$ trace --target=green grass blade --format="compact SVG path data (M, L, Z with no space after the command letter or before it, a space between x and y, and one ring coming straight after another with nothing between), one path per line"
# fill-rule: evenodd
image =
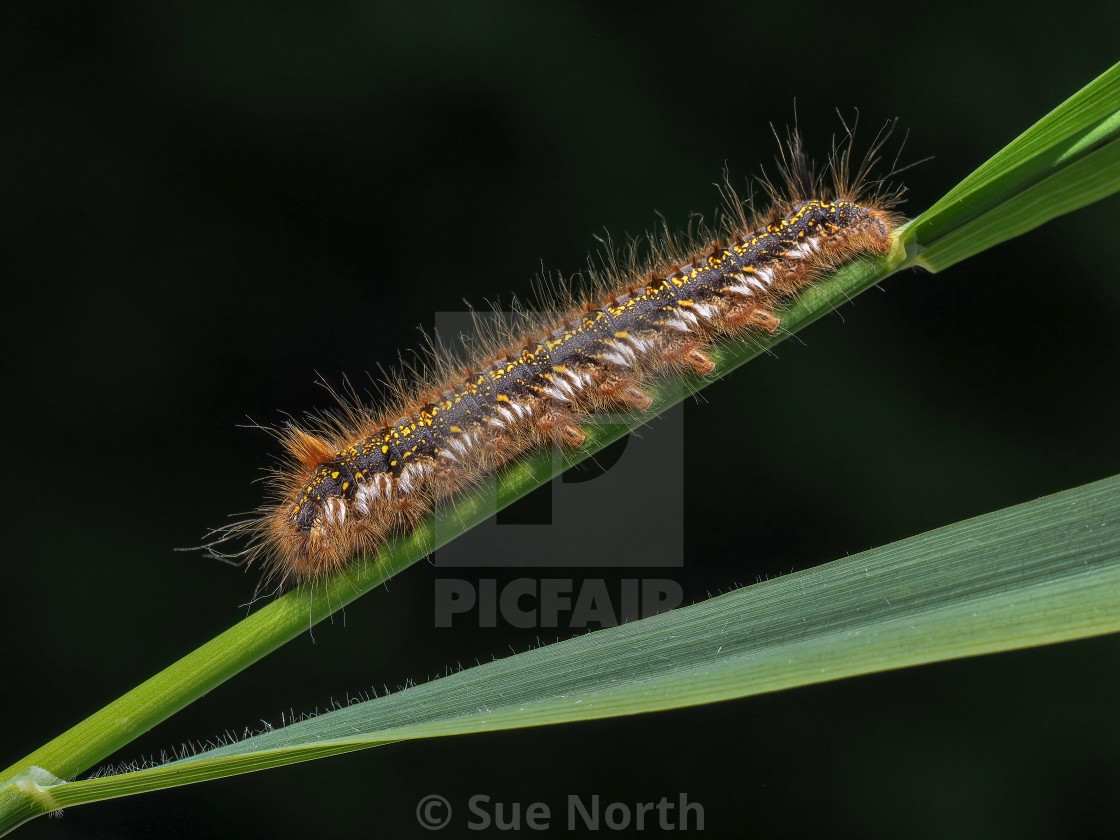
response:
M1120 141L1120 64L1116 65L1037 122L965 179L909 225L902 239L915 264L935 272L1050 220L1120 190L1116 146Z
M1033 125L908 225L902 241L915 263L935 272L1061 215L1115 192L1120 186L1113 168L1114 155L1097 161L1105 166L1098 184L1087 183L1083 174L1094 169L1083 160L1120 141L1120 64L1114 65ZM997 216L1008 202L1019 202L1017 216L1002 227ZM1068 180L1054 177L1065 169L1081 164L1082 176ZM1033 192L1031 212L1024 213L1023 193ZM1052 199L1063 205L1051 213L1045 203ZM979 223L983 235L970 230Z
M997 207L972 220L968 224L950 231L930 244L917 257L917 264L930 270L939 270L1009 239L1020 235L1048 221L1111 195L1120 189L1120 111L1108 119L1102 128L1109 128L1109 142L1057 169L1051 175L1009 198Z
M22 795L44 808L56 808L262 769L401 740L562 723L698 705L861 674L1120 631L1120 476L939 529L806 571L771 580L671 612L513 656L372 701L358 704L157 768L117 776L56 785Z

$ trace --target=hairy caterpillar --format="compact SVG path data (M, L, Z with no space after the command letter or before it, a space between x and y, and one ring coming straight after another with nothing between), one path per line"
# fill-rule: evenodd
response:
M870 178L893 126L887 124L859 165L852 164L853 131L849 129L830 155L827 178L808 161L796 129L780 145L778 181L760 178L770 204L764 213L740 198L724 179L724 209L715 230L701 229L682 243L666 231L662 237L649 236L649 255L595 274L590 292L545 307L560 316L521 314L498 335L484 335L473 357L462 365L435 351L422 374L389 383L391 395L377 410L355 403L338 414L319 417L306 429L291 423L277 431L290 458L270 475L269 500L255 516L216 530L206 547L222 558L264 562L280 586L311 582L345 567L352 558L374 552L391 535L407 532L421 517L523 454L544 446L579 447L586 439L581 427L597 410L647 410L653 402L646 389L650 383L687 373L707 377L716 367L707 352L715 342L779 329L775 305L801 292L827 271L860 256L886 254L901 217L895 210L904 190L886 181L900 170L895 165L884 178ZM248 546L233 554L217 551L225 542L247 536Z

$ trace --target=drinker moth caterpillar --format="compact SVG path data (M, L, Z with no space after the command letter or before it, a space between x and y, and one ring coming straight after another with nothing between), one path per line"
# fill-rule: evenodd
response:
M408 532L420 518L478 483L481 477L542 446L578 447L585 441L584 425L596 411L641 411L651 407L650 384L686 373L707 377L716 367L708 353L715 343L775 332L781 323L774 309L840 265L860 257L886 254L901 217L895 210L904 190L883 178L871 178L893 125L887 124L860 163L853 162L851 130L835 145L825 173L818 173L806 157L796 129L780 145L778 180L760 179L769 207L761 213L724 183L724 210L715 229L698 231L685 244L669 234L649 237L648 255L598 273L587 294L548 301L547 311L562 313L560 317L520 314L502 335L485 337L465 365L435 354L416 381L390 383L392 396L379 407L350 406L336 416L320 417L304 428L292 422L277 431L288 453L286 463L269 475L269 501L254 515L213 532L208 548L221 557L264 562L278 586L312 583L343 568L358 556L372 554L391 536ZM243 547L233 553L217 549L239 539Z

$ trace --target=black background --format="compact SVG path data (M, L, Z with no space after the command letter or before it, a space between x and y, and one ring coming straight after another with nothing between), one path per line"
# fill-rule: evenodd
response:
M907 174L911 214L923 210L983 160L1115 61L1120 18L1111 3L1070 15L956 1L918 9L698 4L264 4L7 4L0 20L3 130L0 134L7 450L4 492L2 763L24 754L239 619L256 577L172 548L197 543L204 529L260 501L254 479L276 449L266 434L237 427L248 416L265 423L331 404L314 376L360 378L410 345L435 312L525 291L536 269L578 270L604 224L617 235L712 209L723 164L742 179L774 154L767 123L790 121L795 96L803 129L821 152L838 124L832 109L860 107L866 127L898 115L911 133L908 156L936 158ZM612 721L401 745L205 785L88 806L24 827L24 837L425 836L412 812L425 793L561 805L569 792L633 802L688 792L716 836L1100 837L1120 825L1119 639L1113 637L844 681L704 708ZM937 275L903 273L711 388L687 409L685 593L688 601L1120 472L1117 330L1120 303L1114 255L1120 205L1114 197ZM395 687L555 637L512 629L433 628L433 567L424 562L223 686L113 757L125 762L176 744L323 706L373 685Z

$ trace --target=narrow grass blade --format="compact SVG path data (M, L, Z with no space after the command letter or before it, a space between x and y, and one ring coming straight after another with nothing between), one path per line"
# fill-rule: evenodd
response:
M902 240L914 264L935 272L1064 214L1120 190L1120 170L1116 148L1120 141L1120 64L1116 65L1037 122L910 223Z
M594 633L483 665L392 695L339 710L161 767L110 777L19 790L29 807L57 808L283 765L401 740L562 723L698 705L861 674L1120 631L1120 476L953 525L631 624Z

